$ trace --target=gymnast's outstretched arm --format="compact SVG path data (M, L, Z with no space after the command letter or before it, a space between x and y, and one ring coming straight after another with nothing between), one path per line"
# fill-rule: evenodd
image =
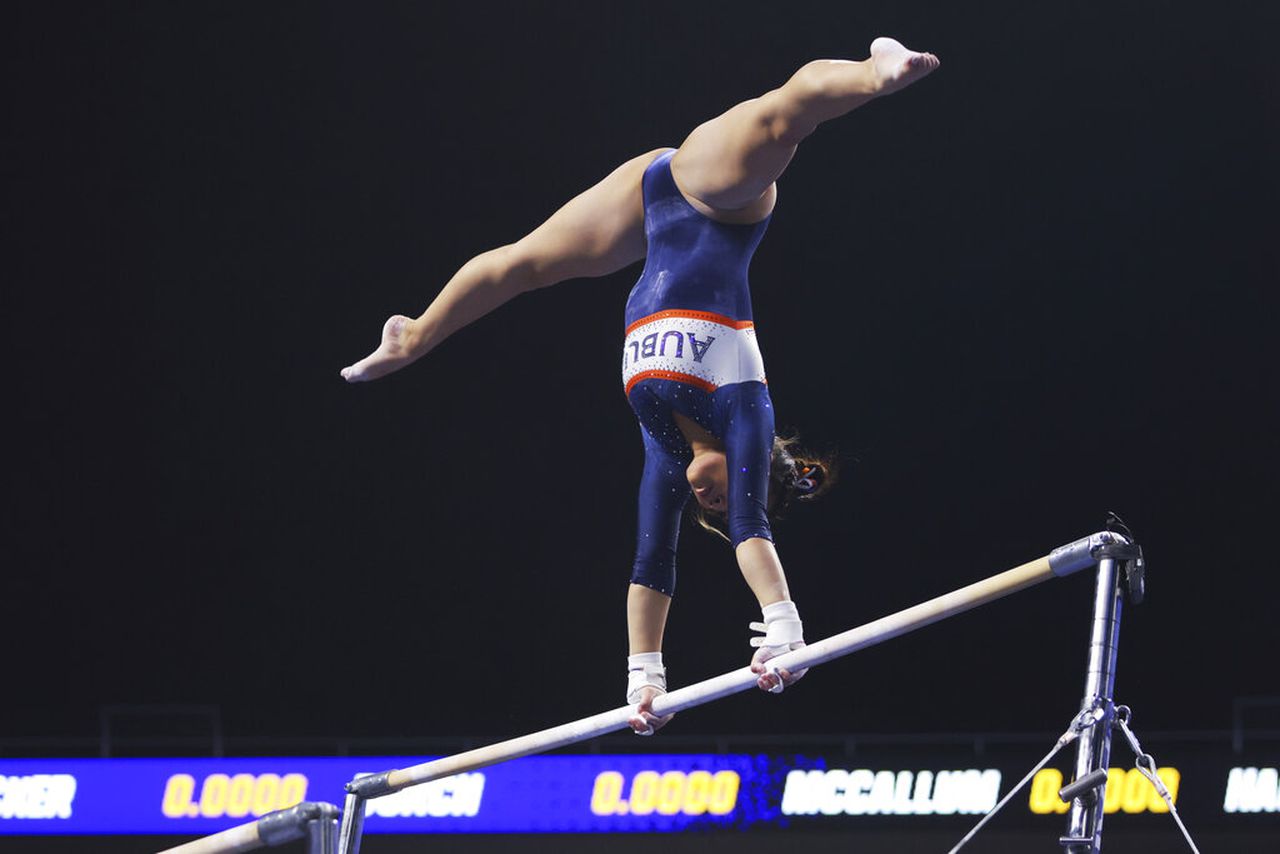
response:
M482 253L463 265L419 317L393 316L384 323L381 344L371 354L341 371L348 383L373 380L404 367L432 350L450 335L523 292L549 286L572 278L605 276L645 257L641 180L644 170L660 151L653 151L627 161L598 183L567 203L535 230L517 242Z

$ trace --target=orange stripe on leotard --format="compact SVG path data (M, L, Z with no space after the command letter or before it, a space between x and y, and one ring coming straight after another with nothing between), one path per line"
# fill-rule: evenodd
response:
M628 396L633 386L644 379L662 379L685 383L696 387L708 393L716 392L717 386L699 377L685 373L662 370L649 370L639 372L630 378L625 387L625 392Z
M661 319L674 317L708 321L740 330L754 327L753 321L747 320L735 320L726 316L711 312L688 310L673 309L658 312L639 319L628 325L625 331L625 335L630 335L632 331L644 325Z

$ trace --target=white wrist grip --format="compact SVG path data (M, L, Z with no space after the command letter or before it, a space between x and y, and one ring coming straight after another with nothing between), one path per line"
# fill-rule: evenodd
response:
M664 694L667 690L667 685L665 667L661 665L646 664L641 667L629 669L626 700L630 705L640 702L642 689L646 687L654 687Z
M755 622L750 623L750 628L755 631L764 632L764 637L752 637L749 644L753 647L790 648L791 644L803 641L803 622L798 619L777 619L767 623Z

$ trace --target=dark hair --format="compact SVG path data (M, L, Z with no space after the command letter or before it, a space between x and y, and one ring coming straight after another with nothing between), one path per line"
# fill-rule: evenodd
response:
M773 442L767 504L767 511L771 522L782 518L789 507L798 502L812 501L829 491L837 480L837 458L835 454L819 455L801 448L797 436L775 436ZM706 509L695 501L690 504L692 518L702 527L729 541L724 513Z

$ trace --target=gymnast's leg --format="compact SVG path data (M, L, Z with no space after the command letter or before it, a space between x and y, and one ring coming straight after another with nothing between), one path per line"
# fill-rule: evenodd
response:
M773 184L789 163L799 143L821 123L843 115L872 100L910 85L937 68L940 61L932 54L912 51L891 38L877 38L870 46L870 57L864 61L818 60L801 67L783 86L755 99L740 104L696 128L682 144L671 165L680 190L717 212L741 212L758 207L756 219L762 218L772 208Z
M375 379L402 368L431 351L454 332L480 318L521 293L574 278L604 276L645 257L641 176L660 149L628 160L595 185L569 201L541 225L515 243L481 253L464 264L417 319L396 314L384 323L381 343L371 354L340 371L347 382L361 382Z

